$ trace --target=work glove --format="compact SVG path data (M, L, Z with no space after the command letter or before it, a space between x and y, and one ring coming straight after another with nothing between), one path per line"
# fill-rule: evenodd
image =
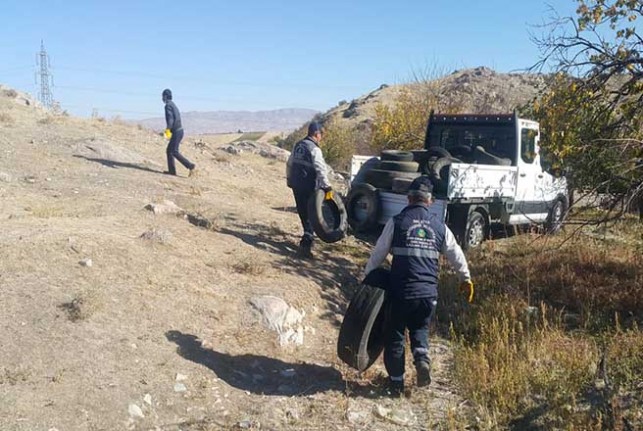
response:
M471 280L467 280L463 282L462 282L459 287L460 293L464 295L469 303L472 303L474 298L474 285L472 281Z
M170 129L165 129L164 134L164 135L167 139L171 139L172 135L172 133Z
M332 187L327 187L322 189L325 193L325 200L333 200L333 192Z

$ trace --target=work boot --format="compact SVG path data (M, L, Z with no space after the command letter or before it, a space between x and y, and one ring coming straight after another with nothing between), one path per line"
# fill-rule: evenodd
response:
M386 394L391 397L394 398L399 398L403 396L404 394L404 382L402 381L394 381L389 379L388 384L386 390Z
M312 243L308 242L304 242L302 241L299 246L299 248L297 254L298 257L306 259L313 259L314 257L311 250L312 246Z
M424 387L430 385L431 381L430 370L430 363L423 361L421 361L416 364L417 382L417 387Z

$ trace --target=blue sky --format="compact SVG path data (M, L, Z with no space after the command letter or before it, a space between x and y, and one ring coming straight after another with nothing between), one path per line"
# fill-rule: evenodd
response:
M326 110L342 99L350 100L368 92L382 84L404 82L415 71L427 70L449 72L467 67L487 66L501 72L521 70L537 62L538 51L530 39L530 32L539 34L540 30L532 26L544 22L551 6L562 15L572 15L576 6L575 0L511 0L337 1L333 0L320 2L249 0L225 1L152 1L4 0L1 10L0 45L0 83L35 94L35 56L42 38L51 59L54 81L54 97L72 114L88 116L95 107L101 115L134 118L157 116L163 112L159 94L165 86L172 89L181 110L255 110L297 107Z

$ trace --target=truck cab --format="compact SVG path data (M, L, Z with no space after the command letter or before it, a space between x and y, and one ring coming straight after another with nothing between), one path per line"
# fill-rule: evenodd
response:
M424 148L407 152L383 151L379 157L353 156L351 173L351 188L347 200L349 221L356 231L370 229L384 222L407 206L405 188L415 176L428 175L434 185L434 198L433 209L450 227L465 249L476 247L488 237L492 224L507 226L533 224L544 225L550 232L560 229L568 204L567 184L564 177L556 177L545 171L541 164L539 123L519 117L515 114L473 115L452 115L431 113L427 125ZM385 179L390 179L390 187Z

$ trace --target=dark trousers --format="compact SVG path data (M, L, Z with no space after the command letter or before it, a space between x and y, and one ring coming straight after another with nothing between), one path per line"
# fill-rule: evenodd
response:
M385 347L384 360L386 369L390 377L398 378L404 375L405 361L405 329L409 328L410 341L415 364L422 362L430 363L428 351L428 340L429 324L437 304L437 298L404 299L391 298L390 333Z
M190 170L196 166L179 153L179 146L184 135L184 133L182 129L172 132L172 136L170 140L166 150L168 167L168 172L173 175L176 175L176 168L174 159L178 160L183 166Z
M310 198L314 193L314 190L293 189L294 196L297 210L302 226L304 232L301 240L300 245L308 246L312 244L314 235L313 229L309 219L308 208L308 202Z

